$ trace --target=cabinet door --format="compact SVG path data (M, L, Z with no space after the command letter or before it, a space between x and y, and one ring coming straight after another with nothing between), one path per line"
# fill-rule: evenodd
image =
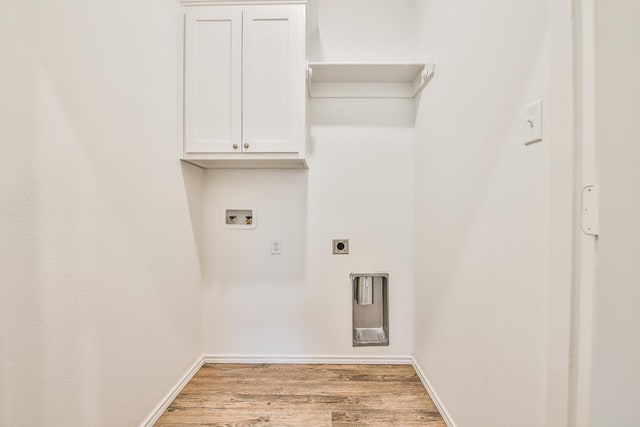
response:
M187 11L185 29L185 147L186 153L229 152L241 151L241 143L242 51L242 9L233 6L195 8Z
M304 112L304 5L286 5L284 6L248 6L244 8L243 19L243 151L254 152L297 152L302 141L302 127Z

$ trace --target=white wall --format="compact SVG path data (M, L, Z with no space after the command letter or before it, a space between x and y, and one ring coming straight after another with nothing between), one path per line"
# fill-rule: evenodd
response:
M638 79L640 72L640 5L637 1L627 0L618 2L596 1L597 107L597 143L599 172L601 187L601 223L598 244L597 281L595 300L592 399L592 426L597 427L611 426L630 427L640 424L640 369L638 365L640 358L640 335L638 331L640 320L640 227L637 222L640 217L639 167L640 149L637 140L636 122L640 112L640 83Z
M1 150L0 273L0 426L129 426L139 424L201 353L201 276L185 186L196 195L204 174L197 169L182 168L178 158L178 2L171 0L62 1L50 2L4 2L0 20L0 50L4 53L0 73L0 144Z
M456 425L462 427L545 426L546 319L549 243L549 139L529 146L523 144L523 109L529 102L546 97L547 78L546 13L545 3L531 0L504 0L451 2L436 0L418 2L417 19L423 56L437 56L436 75L422 94L417 121L415 155L416 187L416 218L414 355Z
M353 138L339 136L330 129L318 129L312 163L309 170L207 170L204 218L205 289L204 294L204 353L239 355L409 355L411 348L410 292L411 288L411 243L412 171L408 164L412 149L410 131L353 130ZM386 271L390 273L390 347L352 349L351 342L351 290L348 273ZM235 230L222 227L221 212L224 207L255 207L257 226L254 230ZM331 238L350 238L350 254L337 256L331 253ZM282 240L282 255L269 255L269 243L272 238Z
M362 62L416 60L416 43L414 21L415 0L314 0L317 4L317 9L319 26L317 35L310 35L308 59L312 61Z
M205 353L233 355L353 355L357 356L410 355L412 345L411 327L413 196L413 103L406 100L316 100L309 104L310 140L307 144L309 171L233 171L229 170L207 171L204 222L205 287L203 304ZM413 41L411 21L413 2L320 0L319 5L319 34L308 55L309 59L330 61L379 60L389 57L409 56L408 44ZM390 272L390 347L353 348L351 339L351 292L349 272ZM220 209L234 205L258 208L257 227L254 231L227 230L221 226ZM350 238L350 255L331 255L331 239ZM282 255L269 255L270 238L282 239Z

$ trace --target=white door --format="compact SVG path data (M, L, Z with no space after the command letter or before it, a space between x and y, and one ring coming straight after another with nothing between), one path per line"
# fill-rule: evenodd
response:
M242 8L232 6L219 6L189 9L186 14L185 39L185 149L186 153L201 153L240 152L241 143L242 51Z
M301 139L301 125L304 112L304 5L288 6L248 6L244 8L243 63L243 152L297 152Z
M640 115L640 0L595 0L596 100L596 137L598 172L600 183L600 229L597 246L596 285L594 302L592 378L591 391L591 427L634 427L640 425L640 145L638 134L638 119Z

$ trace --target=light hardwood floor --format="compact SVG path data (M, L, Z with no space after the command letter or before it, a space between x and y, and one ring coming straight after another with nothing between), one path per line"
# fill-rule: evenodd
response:
M171 404L155 426L192 426L200 425L234 427L238 426L281 427L423 426L430 427L447 427L411 366L385 365L316 365L256 364L205 364Z

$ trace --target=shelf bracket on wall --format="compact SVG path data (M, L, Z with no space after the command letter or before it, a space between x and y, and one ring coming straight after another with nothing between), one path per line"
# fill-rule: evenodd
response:
M309 61L306 61L305 77L306 79L307 94L310 98L312 97L311 90L311 81L313 73L313 69L309 66Z
M435 65L426 63L346 63L308 62L306 74L309 97L314 98L414 98L425 86L433 76L435 71Z
M433 76L435 72L435 64L425 64L424 68L416 79L414 93L415 97L426 85Z

